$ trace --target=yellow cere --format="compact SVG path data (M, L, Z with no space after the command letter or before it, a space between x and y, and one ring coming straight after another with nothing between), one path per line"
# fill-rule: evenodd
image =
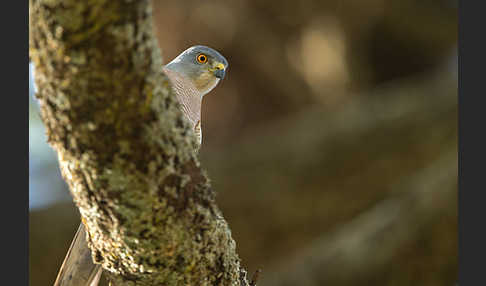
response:
M211 71L220 70L224 70L224 68L225 68L223 64L218 62L214 62L216 63L213 66L215 67L208 69Z
M222 63L218 63L215 67L215 68L220 70L224 70L225 67L224 66Z

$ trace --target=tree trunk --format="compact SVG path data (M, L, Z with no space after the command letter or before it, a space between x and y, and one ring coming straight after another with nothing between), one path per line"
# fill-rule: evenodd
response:
M235 250L235 244L227 224L215 203L214 193L194 151L196 139L170 90L168 79L161 71L162 61L152 29L151 1L100 0L96 1L58 0L30 0L30 56L36 67L36 81L42 117L47 129L48 141L57 152L62 172L88 230L89 244L96 262L101 264L108 274L108 279L115 285L247 285L245 274Z

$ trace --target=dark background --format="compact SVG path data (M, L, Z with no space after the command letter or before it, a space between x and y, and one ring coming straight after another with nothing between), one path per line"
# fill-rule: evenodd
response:
M217 200L231 228L243 265L251 272L262 267L261 285L455 285L457 273L457 2L443 0L289 1L155 1L154 11L157 31L165 61L169 61L189 46L203 44L219 50L230 62L227 78L203 100L203 146L199 155L218 194ZM55 155L46 142L35 100L30 93L29 127L30 285L52 285L79 222L79 215L60 176Z

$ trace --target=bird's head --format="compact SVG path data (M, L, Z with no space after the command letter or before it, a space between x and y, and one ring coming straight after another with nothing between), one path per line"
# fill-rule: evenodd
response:
M190 80L202 95L206 94L214 88L220 80L224 78L228 67L228 63L224 56L215 50L206 46L199 45L188 48L164 67L170 70L176 72L185 78Z

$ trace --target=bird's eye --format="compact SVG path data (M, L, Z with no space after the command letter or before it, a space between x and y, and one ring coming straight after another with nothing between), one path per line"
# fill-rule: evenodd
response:
M206 63L208 59L206 55L204 54L199 54L196 59L197 59L197 62L202 64Z

